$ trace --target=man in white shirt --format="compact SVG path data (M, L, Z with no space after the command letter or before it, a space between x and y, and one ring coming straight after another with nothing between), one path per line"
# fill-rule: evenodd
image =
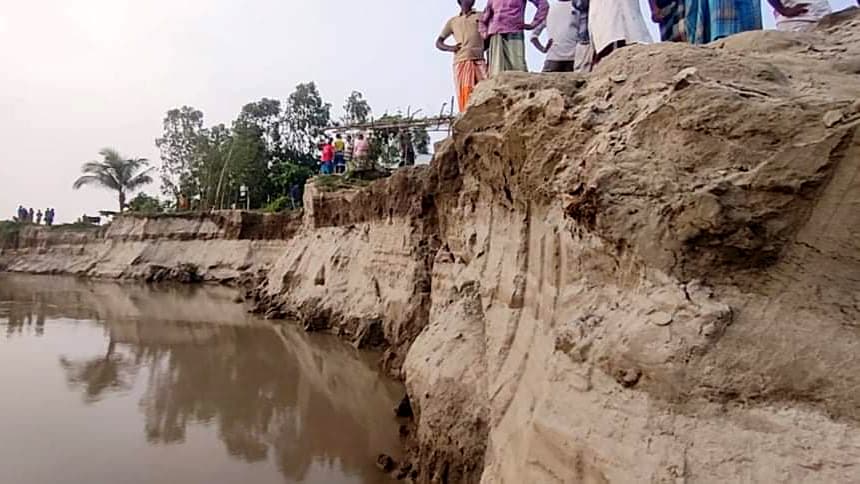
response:
M776 20L778 30L785 31L806 31L812 29L824 16L829 15L832 11L828 0L769 0L775 9L774 13Z
M581 72L590 70L591 49L587 25L588 15L586 6L584 11L580 5L569 0L558 0L551 3L546 21L538 25L533 32L531 39L532 44L541 52L547 55L542 72ZM546 44L541 43L540 36L545 30L549 36Z

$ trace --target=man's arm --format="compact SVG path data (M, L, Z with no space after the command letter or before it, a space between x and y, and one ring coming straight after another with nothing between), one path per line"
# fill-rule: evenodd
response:
M493 2L490 0L487 4L479 19L479 31L482 37L486 39L488 37L489 29L490 24L494 15L493 6Z
M546 54L552 45L553 41L552 39L548 39L547 45L543 45L540 40L540 37L546 26L544 22L536 27L531 36L531 42L536 49L542 53Z
M446 44L445 40L453 34L453 31L450 20L443 28L443 29L436 41L436 48L442 51L456 53L460 48L460 44L453 45Z
M461 44L450 45L445 43L446 38L440 36L436 41L436 48L442 51L455 53L459 51L461 47Z
M650 0L650 5L652 17L651 18L654 23L661 23L664 19L661 10L657 4L657 0Z
M533 30L537 26L545 22L547 18L549 9L549 5L547 0L528 0L532 3L537 7L537 12L532 22L524 25L524 30Z
M781 0L768 0L769 4L781 15L788 18L796 17L807 13L809 4L799 4L792 6L785 6Z

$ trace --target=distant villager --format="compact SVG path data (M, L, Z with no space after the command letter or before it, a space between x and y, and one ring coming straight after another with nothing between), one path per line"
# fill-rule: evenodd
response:
M344 173L346 171L345 156L345 152L346 144L341 134L337 132L335 139L333 143L334 151L334 172L338 174Z
M43 212L40 210L38 210L36 214L36 225L41 225L42 220L43 216Z
M401 151L401 166L413 166L415 163L415 151L410 131L406 129L402 129L399 136Z
M334 163L334 152L333 141L329 137L321 148L321 160L320 164L321 166L320 170L321 174L326 175L332 174L334 170L333 161Z
M367 170L371 168L369 160L370 150L370 145L364 134L360 133L357 137L354 150L354 155L356 170Z
M353 171L354 167L353 168L354 146L354 141L352 135L347 135L346 138L345 147L343 155L344 157L344 161L347 171Z

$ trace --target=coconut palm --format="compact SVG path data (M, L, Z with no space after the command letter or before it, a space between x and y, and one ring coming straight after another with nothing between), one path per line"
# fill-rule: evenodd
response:
M127 195L132 192L153 181L150 174L152 170L147 159L142 158L132 159L126 159L115 150L110 148L104 148L99 153L103 158L103 162L89 162L82 165L83 176L79 177L74 183L73 188L77 190L86 185L94 185L113 190L118 192L118 198L121 213L125 208Z

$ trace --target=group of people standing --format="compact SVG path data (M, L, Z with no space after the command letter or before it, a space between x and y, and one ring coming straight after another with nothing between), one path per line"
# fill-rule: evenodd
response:
M18 222L32 224L41 225L43 217L45 221L45 225L52 226L55 218L55 210L51 208L46 209L44 213L40 210L34 213L34 208L27 209L20 205L18 206L16 219Z
M370 144L363 133L358 134L354 141L352 134L345 137L339 133L333 138L328 138L320 147L321 151L320 162L320 173L325 175L332 174L343 174L348 170L352 171L369 169Z
M618 48L633 44L652 42L652 38L637 0L538 0L488 0L484 11L475 10L475 0L458 0L461 12L446 23L436 42L437 49L454 53L454 73L460 111L463 111L476 85L487 78L504 71L527 71L524 31L532 31L531 43L546 56L543 72L586 72ZM659 25L662 41L705 44L740 32L763 29L760 0L649 0L652 21ZM767 0L774 10L779 30L799 31L811 29L820 19L832 12L828 0ZM529 1L538 8L532 22L526 22L525 13ZM447 39L453 36L456 44L448 44ZM545 43L540 40L545 31L548 37Z

